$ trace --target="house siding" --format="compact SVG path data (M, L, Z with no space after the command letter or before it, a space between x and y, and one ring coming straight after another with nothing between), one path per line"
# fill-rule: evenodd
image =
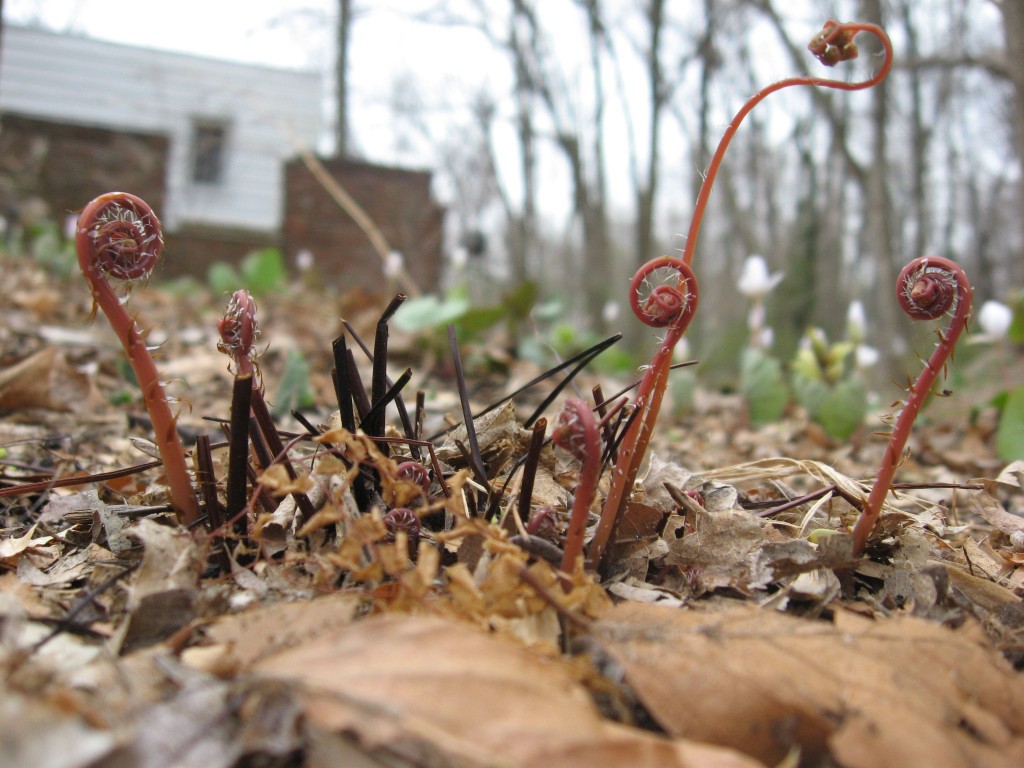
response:
M41 120L133 133L166 135L169 145L165 184L167 201L161 215L169 234L181 229L208 227L247 230L263 237L279 233L282 221L285 160L295 154L295 143L314 147L321 130L321 80L319 74L259 67L140 48L5 24L0 52L0 112ZM222 121L228 128L223 178L218 184L196 184L191 177L192 128L195 118Z

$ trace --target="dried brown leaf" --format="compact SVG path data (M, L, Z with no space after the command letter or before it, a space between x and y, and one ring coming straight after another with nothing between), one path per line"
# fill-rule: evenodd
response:
M994 482L1000 484L1020 489L1024 488L1024 460L1017 460L1012 462L1003 469L996 478Z
M671 495L665 486L668 485L680 491L686 490L688 483L691 479L692 473L675 462L662 460L656 453L652 453L649 460L648 467L642 481L642 487L648 501L652 504L669 509L676 507Z
M181 528L164 526L148 518L142 518L126 534L143 542L142 562L130 587L127 607L129 615L119 628L113 643L123 653L161 641L194 618L199 574L201 570L201 554L194 540Z
M1019 531L1024 531L1024 517L1006 511L998 501L987 493L977 493L969 495L971 510L1002 532L1009 534Z
M699 509L696 515L696 531L679 540L669 542L670 552L665 561L686 569L699 571L702 585L709 590L726 587L746 589L750 570L749 557L753 551L764 543L764 521L749 513L741 510L732 510L713 513Z
M206 644L183 652L183 661L219 674L245 668L259 659L283 649L300 645L351 622L361 602L360 598L353 594L340 594L305 602L287 603L255 608L241 613L222 616L203 628Z
M46 545L53 541L53 537L48 535L36 536L36 526L32 526L20 537L11 537L0 539L0 566L9 568L15 566L23 555L34 551L41 552Z
M115 734L90 727L83 719L58 707L39 700L31 700L8 689L4 684L0 689L0 763L7 766L31 766L35 768L86 768L97 765L112 752L117 742Z
M308 720L319 729L354 734L370 754L385 754L424 763L463 766L621 766L755 766L760 764L732 751L678 739L669 739L604 721L584 689L560 662L534 654L517 644L457 622L430 617L389 615L368 619L258 662L255 671L269 678L298 684Z
M0 411L9 411L27 408L40 408L57 411L93 410L101 401L96 392L92 378L70 365L62 351L54 347L45 347L24 360L0 372Z
M486 455L494 455L513 447L520 449L528 444L532 434L529 430L524 429L517 420L514 404L510 401L499 408L473 421L480 453ZM462 464L461 453L457 446L458 441L468 446L468 434L464 424L460 424L448 436L442 446L437 449L436 454L439 459L449 463Z
M779 762L797 745L807 761L832 760L844 766L1016 766L1024 762L1024 683L1008 664L986 647L975 627L953 631L911 617L898 617L876 622L842 610L833 623L805 620L750 607L715 613L700 613L623 603L593 629L602 648L624 669L628 684L662 727L671 734L732 747L772 764Z

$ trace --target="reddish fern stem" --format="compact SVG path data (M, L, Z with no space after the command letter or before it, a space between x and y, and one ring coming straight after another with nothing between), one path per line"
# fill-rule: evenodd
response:
M601 470L602 447L598 426L593 414L585 402L581 398L572 397L567 400L552 435L552 442L570 453L582 462L563 552L561 570L567 573L573 572L583 551L583 543L590 507L595 497Z
M884 49L884 59L878 71L866 80L850 82L808 76L787 78L764 88L742 106L726 130L711 160L699 192L681 259L656 259L640 269L634 278L630 292L631 306L643 322L667 328L666 335L640 383L634 406L639 413L624 438L612 476L610 489L595 536L588 552L588 563L594 567L604 567L609 544L623 512L653 430L666 389L673 348L682 337L697 305L697 282L690 269L707 203L727 148L745 117L762 101L776 91L793 86L815 86L851 91L869 88L881 82L892 68L893 52L888 36L879 26L865 23L840 23L828 21L807 47L826 67L857 57L857 48L852 39L862 31L877 37ZM674 294L662 285L640 306L638 302L638 285L653 271L652 264L656 267L673 266L680 273ZM679 310L677 317L673 317L673 310ZM654 317L660 322L649 322Z
M792 77L781 80L762 89L739 110L726 130L710 162L698 195L693 216L684 246L683 259L688 266L692 262L706 206L718 172L726 151L743 120L760 102L777 91L794 86L810 86L852 91L866 89L879 84L889 73L893 60L893 49L887 34L877 25L866 23L839 23L829 20L811 42L807 48L827 66L856 57L856 48L850 49L853 37L862 31L871 34L880 41L884 49L884 59L880 68L871 78L862 81L848 82L809 76ZM835 48L848 50L844 56L836 57L830 53Z
M616 463L612 470L611 484L598 526L588 552L588 564L592 567L600 567L626 504L659 413L672 364L672 351L685 332L697 309L699 298L696 278L689 266L679 259L671 257L661 257L646 263L634 276L630 289L630 304L638 319L650 326L666 328L666 335L640 382L633 406L635 416L620 444ZM656 285L645 300L641 296L642 287L653 274L662 269L676 270L679 275L676 285Z
M103 311L120 341L136 376L153 426L156 442L163 464L172 503L181 524L189 526L199 518L199 507L186 464L184 450L176 428L176 421L153 359L138 325L126 310L123 302L135 283L149 277L163 249L162 230L157 216L142 199L126 193L114 192L99 196L88 204L79 216L76 243L79 265L92 293L94 307ZM110 281L115 280L121 296Z
M939 334L939 342L917 379L910 387L907 399L899 413L871 491L853 530L854 554L860 554L877 522L901 458L913 424L939 373L943 371L966 324L971 311L973 291L966 275L958 264L943 257L922 257L912 261L902 270L897 282L897 298L902 309L911 317L918 320L936 320L952 312L952 318L947 329Z

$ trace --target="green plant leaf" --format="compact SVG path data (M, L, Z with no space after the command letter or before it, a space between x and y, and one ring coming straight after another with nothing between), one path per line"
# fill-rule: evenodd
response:
M240 266L240 273L243 279L242 286L246 287L255 297L264 296L283 289L287 284L288 277L282 253L279 248L265 248L246 255Z
M557 298L551 298L537 304L532 308L532 314L535 319L541 321L552 321L557 319L564 311L564 305L561 299Z
M1013 310L1013 317L1008 334L1009 339L1016 344L1020 344L1024 343L1024 294L1018 293L1010 298L1010 305Z
M523 281L502 296L502 304L511 320L521 320L528 317L538 298L538 284L533 281Z
M794 393L797 401L807 412L811 419L816 420L822 405L829 395L829 387L823 380L815 379L808 379L801 376L794 376L792 381Z
M285 365L274 400L273 413L275 417L281 417L288 414L293 410L299 410L310 407L314 404L314 400L309 381L309 367L302 353L297 350L293 349L288 351L285 361Z
M207 275L207 282L211 290L218 295L230 295L235 291L243 287L243 281L237 270L230 264L223 262L216 262L209 267Z
M62 279L67 279L77 271L78 265L74 245L64 239L56 224L51 221L47 220L29 228L32 237L31 242L31 253L34 259L48 272Z
M495 306L491 307L469 307L456 321L459 338L465 341L493 327L503 320L507 314L506 309L502 306Z
M825 362L825 376L828 381L832 383L840 382L846 373L846 360L856 347L852 342L836 342L829 347Z
M810 348L802 348L797 350L791 364L791 368L794 380L802 380L808 382L821 381L823 375L816 356Z
M577 327L571 323L567 322L562 322L553 326L549 333L550 342L559 354L568 354L584 347L581 333Z
M444 326L461 318L470 308L470 301L463 297L453 297L441 299L431 293L408 299L398 310L392 320L396 327L407 332L417 332Z
M836 440L844 440L850 437L863 422L867 407L867 397L865 385L858 377L848 377L827 390L826 396L820 403L814 418L825 430L828 435Z
M777 420L782 416L789 399L789 391L785 383L780 362L776 359L759 350L749 348L744 350L741 362L741 391L747 403L750 422L755 425L763 425Z
M997 451L1001 459L1008 462L1024 458L1024 387L1020 387L1009 392L1003 407L996 436Z

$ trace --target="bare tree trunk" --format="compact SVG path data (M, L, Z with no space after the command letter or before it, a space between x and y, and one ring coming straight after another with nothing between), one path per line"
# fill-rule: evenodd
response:
M603 85L600 79L600 71L594 73L595 111L586 117L594 127L593 155L585 155L579 130L571 119L572 105L559 86L555 73L546 69L546 47L534 7L526 0L511 0L514 15L524 24L523 31L529 30L529 41L519 40L531 66L532 87L547 110L554 126L555 138L570 167L574 210L582 225L584 260L581 278L584 289L584 308L593 328L604 330L603 309L610 289L611 256L603 162L603 128L601 121L603 106ZM599 52L602 44L603 22L600 17L597 0L583 5L588 15L592 59L600 60Z
M649 35L646 56L650 109L650 117L646 179L638 183L636 193L637 200L636 245L636 260L639 265L658 255L652 252L654 217L659 178L661 118L668 92L661 61L661 46L665 0L652 0L645 6Z
M594 109L591 122L594 130L591 155L592 182L588 183L578 141L567 145L560 139L560 143L566 151L571 163L577 209L582 218L584 241L584 281L587 288L586 310L592 326L601 333L607 329L603 309L609 297L609 276L614 269L610 241L607 210L607 188L604 149L604 92L602 54L605 42L605 29L598 0L583 0L588 22L591 67L594 86Z
M1005 63L1014 88L1013 111L1014 141L1018 164L1024 171L1024 3L1019 0L996 0L996 4L1002 14L1005 43ZM1017 200L1017 208L1018 244L1024 241L1024 194L1018 181ZM1016 270L1011 265L1010 276L1011 280L1018 281L1024 279L1024 260L1018 256L1011 260L1011 264L1017 263Z
M910 102L910 115L913 137L910 144L911 178L911 193L909 197L909 212L914 234L907 257L923 256L926 247L927 235L931 228L931 219L929 203L929 186L927 182L927 156L933 132L923 115L921 71L913 67L908 73L911 97ZM906 37L907 57L912 60L919 58L920 54L917 31L913 21L911 3L903 1L899 9Z
M532 99L533 89L524 43L520 38L520 12L515 8L510 23L509 41L514 60L515 81L516 119L517 138L520 150L520 169L522 184L521 210L512 220L510 247L511 274L513 282L518 284L530 278L533 272L530 263L536 240L536 157Z
M865 189L867 195L865 203L866 223L866 254L873 256L878 267L876 290L871 292L874 297L888 297L902 266L894 249L893 203L889 183L887 126L889 121L889 80L884 80L871 90L872 159ZM877 302L875 309L882 321L884 337L895 338L894 331L902 314L898 309L895 300L883 300ZM884 21L881 0L862 0L862 15L866 21L882 26ZM897 351L891 348L882 351L890 360Z
M348 104L349 100L348 85L349 47L352 15L351 0L338 0L338 17L336 29L336 56L335 67L336 89L336 107L335 150L337 157L345 157L349 155L349 124Z
M974 223L973 231L971 260L974 267L970 273L975 295L975 300L977 307L986 299L1000 298L1001 291L997 290L997 276L999 269L993 247L995 236L1000 229L998 221L999 215L998 199L1003 186L1002 179L996 179L987 199L982 187L985 182L975 173L969 171L963 183L971 218Z
M717 27L713 8L714 0L704 0L705 31L698 45L700 68L698 110L698 135L696 165L700 172L694 175L691 191L693 200L697 199L702 181L702 174L709 164L711 156L710 137L710 90L713 76L720 63L720 58L715 46Z

